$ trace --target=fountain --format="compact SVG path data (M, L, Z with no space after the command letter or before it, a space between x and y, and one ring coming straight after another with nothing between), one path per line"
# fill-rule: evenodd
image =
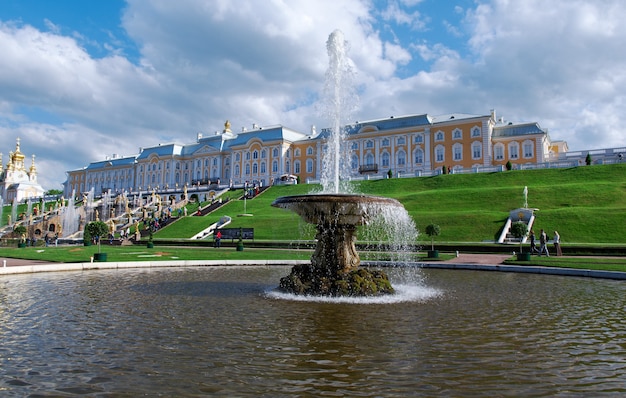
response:
M17 209L18 207L17 198L13 198L11 210L11 219L12 224L14 224L18 221L17 218Z
M350 100L354 97L351 81L352 75L343 34L338 29L330 35L327 44L329 59L329 69L326 76L325 92L329 115L332 119L332 126L327 142L328 150L324 152L322 179L323 192L318 194L279 197L273 202L272 206L290 210L301 216L304 221L316 225L317 232L316 236L317 244L309 265L296 265L289 275L280 280L280 289L289 293L310 295L353 296L367 296L389 294L395 292L386 274L379 270L359 269L360 259L355 246L357 227L368 224L375 219L390 213L406 213L404 207L395 199L340 192L348 190L349 170L344 161L350 157L345 155L345 130L341 127L352 107ZM402 218L412 224L409 217Z
M4 204L4 200L2 196L0 196L0 226L4 225L3 224L3 216Z
M69 198L67 205L62 208L60 217L61 221L62 231L62 237L68 237L78 231L79 227L79 214L76 208L74 199L75 193L74 190Z

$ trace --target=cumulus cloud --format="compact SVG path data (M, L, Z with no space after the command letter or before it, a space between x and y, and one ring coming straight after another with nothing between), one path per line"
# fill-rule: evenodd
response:
M626 56L620 49L626 38L626 26L620 22L626 8L619 0L568 0L511 2L503 0L480 1L469 8L451 7L452 16L464 16L460 25L426 12L419 0L393 1L376 10L377 3L363 0L335 0L274 2L212 0L151 1L129 0L122 14L121 25L139 53L128 56L129 49L111 33L99 47L108 50L104 57L91 55L85 44L93 41L51 19L45 22L45 31L18 21L0 20L0 93L0 150L6 154L20 136L25 154L36 153L43 186L56 189L65 178L65 171L78 168L114 153L130 156L140 148L166 142L190 143L198 132L210 133L221 128L228 118L236 130L243 126L281 124L304 131L326 123L315 111L322 89L327 60L325 43L332 30L341 29L349 42L362 105L355 118L361 120L404 114L459 112L485 114L493 107L511 121L536 121L550 129L551 138L568 140L571 149L625 145L619 115L625 114ZM443 37L421 38L439 27L460 46L450 46Z

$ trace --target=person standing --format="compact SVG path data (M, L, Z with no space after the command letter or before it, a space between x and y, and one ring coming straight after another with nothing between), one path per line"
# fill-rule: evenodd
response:
M562 251L560 243L560 236L558 232L556 231L554 231L554 236L553 241L556 253L556 256L562 256Z
M215 246L216 248L220 248L221 244L221 240L222 236L221 231L218 230L215 236Z
M540 243L539 256L541 256L545 251L546 256L550 257L549 252L547 246L547 236L544 230L542 228L540 231Z

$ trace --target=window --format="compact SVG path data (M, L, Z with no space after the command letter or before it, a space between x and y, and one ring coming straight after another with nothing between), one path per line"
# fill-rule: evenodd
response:
M388 138L384 138L382 141L382 147L389 147L390 143L390 140Z
M406 163L406 153L403 151L399 151L397 154L397 163L398 167L404 167Z
M435 135L435 141L443 141L444 139L444 133L442 131L438 131Z
M285 164L285 171L286 173L290 173L290 163L288 160Z
M436 162L441 162L445 161L444 151L444 147L440 145L435 148L435 156Z
M453 132L453 139L462 139L462 130L458 129L455 129Z
M252 156L254 160L258 159L259 154L257 150L256 149L253 153L253 156Z
M372 153L368 153L366 156L366 165L370 166L374 165L374 157Z
M274 173L278 173L278 163L275 159L272 163L272 172Z
M278 157L279 155L279 153L278 148L274 148L272 152L272 156L274 157Z
M261 169L261 173L264 174L266 173L266 164L265 162L261 162L260 169Z
M480 128L478 127L473 127L471 131L471 136L474 137L479 137L480 135Z
M482 147L481 143L477 142L476 142L472 144L472 159L478 159L482 158Z
M264 148L261 152L261 158L264 159L267 157L267 152Z
M239 162L241 158L240 157L240 153L236 153L235 156L235 161L238 162Z
M239 164L236 164L234 170L234 174L235 176L239 176L240 172L240 169Z
M245 158L246 160L250 160L250 152L246 152L245 154Z
M503 160L504 158L504 145L500 143L494 146L494 156L496 160Z
M415 152L414 161L416 164L420 164L424 163L424 154L423 150L418 148Z
M354 141L356 142L352 142L351 147L352 150L358 150L359 144L358 146L358 142Z
M366 148L374 148L374 141L370 140L369 139L366 143Z
M257 163L253 163L252 167L252 171L254 175L257 175L258 173L258 165Z
M352 155L351 158L351 167L354 171L355 170L358 168L358 157L356 155Z
M313 149L312 147L308 147L307 150L307 155L313 155Z
M519 157L519 145L515 142L509 144L509 155L510 159L518 159Z
M390 157L389 153L385 152L382 155L382 166L385 167L389 167L390 163Z
M299 174L300 172L300 161L294 161L294 172L295 174Z
M313 171L313 160L309 159L306 162L306 172L308 173L312 173Z
M527 141L523 143L524 158L532 158L534 155L533 147L533 143L531 141Z
M423 142L423 135L421 134L419 134L415 136L415 143L418 144L424 143Z
M218 160L219 159L215 158L213 160L213 166L217 166L218 162ZM226 159L226 164L229 164L229 159Z
M405 145L406 140L405 137L398 137L397 140L397 145Z
M300 157L301 156L301 152L300 148L296 148L294 152L294 156L296 157Z
M250 164L246 164L245 167L245 175L250 175Z
M453 157L454 161L461 161L463 158L463 146L460 144L455 144L453 147Z

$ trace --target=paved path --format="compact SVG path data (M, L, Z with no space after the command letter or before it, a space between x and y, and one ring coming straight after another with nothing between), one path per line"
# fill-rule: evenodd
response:
M4 258L0 257L0 267L4 266L4 261L6 261L6 267L15 266L35 265L42 264L48 264L48 262L41 261L35 260L28 260L20 259L8 258Z
M495 265L502 264L504 261L512 256L511 254L481 254L463 253L459 253L459 256L446 261L444 262L452 263L475 264L491 265Z

